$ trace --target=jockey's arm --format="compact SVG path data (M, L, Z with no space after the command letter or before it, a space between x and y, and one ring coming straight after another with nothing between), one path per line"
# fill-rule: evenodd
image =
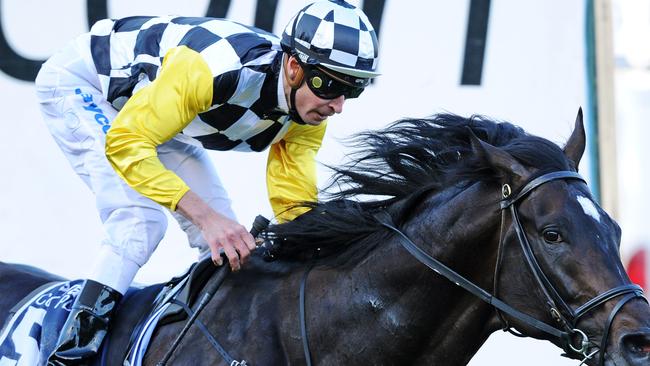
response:
M267 162L267 187L269 199L275 215L280 222L291 220L309 209L303 207L292 208L305 201L313 202L317 200L317 190L316 155L321 145L326 130L327 120L317 126L292 124L283 139L271 146Z
M180 46L171 50L166 54L158 77L149 85L136 92L128 101L115 119L106 137L106 156L119 176L130 186L144 196L172 210L177 210L200 228L211 249L213 261L221 262L219 249L223 248L234 270L239 268L238 250L243 261L247 258L250 249L254 248L254 240L243 226L214 211L202 199L192 192L185 182L172 171L165 168L158 157L156 147L172 138L186 127L199 113L208 109L212 105L213 89L213 77L208 65L198 53L184 46Z

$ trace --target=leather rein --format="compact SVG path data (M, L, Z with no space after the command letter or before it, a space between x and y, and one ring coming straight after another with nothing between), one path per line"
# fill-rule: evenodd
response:
M565 352L578 354L584 357L581 365L599 353L599 365L604 365L608 337L614 318L626 303L636 298L640 298L647 302L641 287L632 284L617 286L598 295L574 310L567 305L540 267L520 221L516 206L533 190L549 181L560 180L576 180L586 182L578 173L570 171L558 171L539 176L526 184L516 195L512 196L512 189L507 183L502 186L502 198L500 205L502 215L493 293L489 293L431 256L419 247L394 224L391 216L384 210L375 213L374 217L382 226L392 231L401 237L400 244L421 263L495 308L506 330L516 335L523 336L514 332L502 313L527 325L559 339ZM512 223L527 264L546 299L546 304L553 319L560 324L560 328L550 325L516 309L497 298L499 272L505 244L504 228L506 211L510 212ZM599 345L591 342L589 337L576 326L583 316L611 300L621 297L610 313ZM302 342L306 365L312 366L306 322L305 292L308 275L315 264L311 264L307 268L301 280L299 299ZM246 361L238 361L229 356L205 327L200 327L212 345L230 365L246 365ZM187 327L195 321L200 310L193 312L186 307L186 311L192 315ZM580 340L576 346L573 341L574 337Z
M599 353L599 365L604 365L608 337L614 318L626 303L636 298L640 298L647 302L641 287L633 284L623 285L612 288L602 293L588 301L574 310L569 307L542 270L537 261L520 221L516 205L520 201L529 193L537 187L549 181L561 179L568 180L573 179L586 183L583 177L577 173L569 171L560 171L543 175L531 181L516 195L511 197L511 188L506 184L502 188L503 199L500 204L502 212L502 225L504 220L505 211L509 209L512 219L514 228L523 253L527 263L546 299L546 303L551 315L562 327L570 338L561 338L563 342L563 349L567 352L572 351L584 356L583 363L592 358L595 354ZM610 313L599 344L591 342L586 334L577 327L578 322L587 314L598 307L617 297L621 297ZM494 290L496 295L499 267L501 260L503 241L502 236L499 246L499 258L495 269ZM580 344L577 348L573 343L571 336L577 336L581 338ZM499 314L505 325L504 329L511 330L504 318ZM591 344L596 349L589 354Z
M567 305L542 270L536 258L519 219L517 204L536 188L550 181L559 180L576 180L586 182L578 173L570 171L558 171L539 176L526 184L516 195L512 197L512 190L507 183L502 186L503 199L500 204L502 215L502 228L499 242L497 264L495 269L494 294L488 292L465 278L425 252L414 243L401 231L395 226L390 215L383 210L374 216L381 225L393 231L402 238L401 245L422 263L437 273L443 276L495 308L504 325L504 330L511 330L502 313L543 332L560 339L563 349L568 353L574 352L583 356L582 364L591 359L595 354L599 353L600 365L604 365L608 337L614 318L626 303L635 298L640 298L647 302L640 286L632 284L617 286L600 294L574 310ZM527 264L546 299L546 304L551 315L560 325L561 329L541 321L521 312L500 300L496 296L498 276L504 243L504 226L506 210L510 212L512 223ZM622 297L613 308L608 318L600 344L595 346L595 350L590 353L593 343L586 334L576 326L583 316L611 300L618 297ZM572 342L574 337L579 337L579 342L577 346Z
M385 211L379 211L373 216L382 226L394 232L403 239L399 243L421 263L495 308L506 330L516 335L523 336L512 331L510 326L502 315L504 313L520 322L559 339L565 352L579 354L584 357L581 366L599 352L599 364L604 365L608 336L615 317L625 304L634 298L640 298L647 302L640 286L632 284L617 286L598 295L574 310L569 307L559 294L539 265L519 219L517 204L536 188L550 181L559 180L577 180L587 183L578 173L570 171L558 171L539 176L526 184L516 195L512 196L512 188L507 184L502 185L501 217L501 227L494 281L494 292L490 293L459 274L428 254L414 243L394 224L391 216ZM512 223L527 264L546 299L546 304L551 315L560 325L561 329L541 321L510 306L496 297L500 265L504 250L504 228L506 211L510 212ZM595 350L590 352L593 344L585 333L576 326L583 316L611 300L618 297L622 297L613 308L608 318L600 344L595 346ZM312 267L310 265L304 274L300 289L300 313L303 348L307 365L311 366L311 359L306 328L304 296L307 276ZM580 338L577 346L572 342L575 337Z

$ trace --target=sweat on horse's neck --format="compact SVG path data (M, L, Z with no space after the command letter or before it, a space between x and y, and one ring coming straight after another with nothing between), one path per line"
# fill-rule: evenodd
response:
M402 247L395 235L389 241L380 245L354 268L315 268L310 277L310 287L322 289L321 299L336 299L334 303L328 301L327 308L318 309L319 302L314 302L311 311L328 316L319 317L316 325L310 325L310 342L325 364L347 364L357 361L368 364L381 364L387 360L397 360L401 363L431 364L432 360L445 360L445 365L465 365L495 328L494 313L492 308L419 262ZM414 210L410 220L403 225L404 232L417 244L458 272L490 291L493 277L500 218L494 194L488 194L482 185L474 185L461 194L452 194L451 190L431 196ZM332 339L338 339L336 349L318 349L318 344L332 344ZM334 306L350 309L346 312L330 310ZM336 319L337 313L344 316Z

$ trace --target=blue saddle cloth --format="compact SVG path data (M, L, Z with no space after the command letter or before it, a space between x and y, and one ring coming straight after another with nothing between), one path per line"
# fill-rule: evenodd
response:
M14 314L5 325L0 334L0 365L6 366L23 365L37 366L46 365L47 359L56 346L59 333L69 315L71 307L76 297L81 291L82 280L59 282L49 284L21 304L20 308L14 309ZM124 297L121 302L116 315L119 319L104 343L101 355L92 365L96 366L122 363L124 350L128 344L130 336L136 324L140 321L143 314L150 310L150 305L162 286L158 285L143 289L131 288ZM111 348L116 351L110 352L106 349Z

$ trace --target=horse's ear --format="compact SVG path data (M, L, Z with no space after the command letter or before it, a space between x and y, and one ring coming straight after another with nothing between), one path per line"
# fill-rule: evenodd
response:
M480 158L482 158L505 175L517 178L524 178L528 176L528 173L525 167L521 164L511 155L505 151L479 139L472 130L468 128L470 137L471 147L474 154Z
M586 138L583 120L583 115L582 108L579 108L575 123L574 129L571 135L564 148L564 153L574 164L576 171L578 170L578 166L585 149L586 143Z

